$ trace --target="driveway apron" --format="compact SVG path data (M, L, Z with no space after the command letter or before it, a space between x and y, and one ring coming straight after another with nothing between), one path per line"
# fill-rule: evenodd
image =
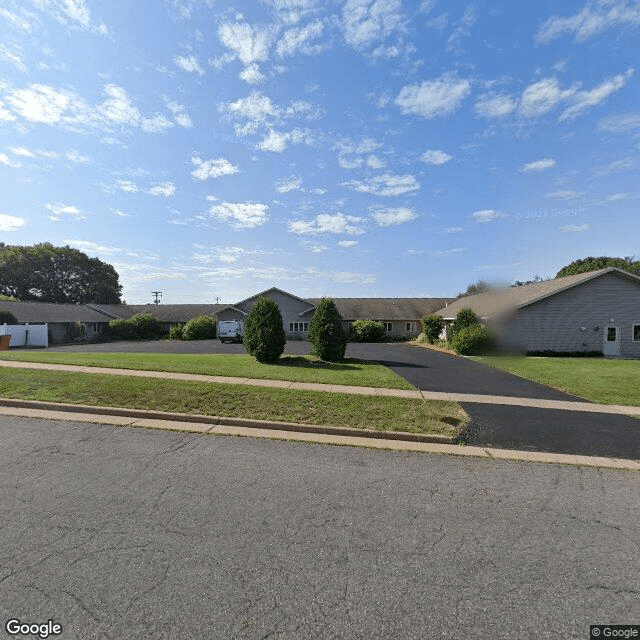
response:
M570 454L640 459L640 420L625 416L491 404L461 403L473 420L462 437L469 445ZM513 397L578 401L582 399L468 359L420 347L400 343L396 344L349 344L347 354L350 357L379 361L421 390L509 396Z

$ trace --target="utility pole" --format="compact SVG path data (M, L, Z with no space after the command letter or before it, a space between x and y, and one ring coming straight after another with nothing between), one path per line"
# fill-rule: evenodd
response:
M215 297L216 304L218 304L220 299L222 298L219 297Z
M160 291L153 291L151 292L154 296L154 304L158 305L160 303L160 299L162 296L162 292Z

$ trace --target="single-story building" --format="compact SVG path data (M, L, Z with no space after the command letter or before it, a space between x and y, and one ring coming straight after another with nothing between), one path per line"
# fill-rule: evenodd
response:
M482 322L492 327L501 343L508 347L531 352L602 352L605 356L616 357L640 358L640 277L615 267L515 287L510 287L457 299L436 313L445 319L447 330L461 308L471 308Z

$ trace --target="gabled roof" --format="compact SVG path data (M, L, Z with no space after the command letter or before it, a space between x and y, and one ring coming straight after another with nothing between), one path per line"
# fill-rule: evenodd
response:
M438 310L437 314L447 319L454 319L458 312L464 308L471 308L479 318L488 319L516 309L524 307L609 273L615 273L630 279L640 284L640 277L616 267L611 267L603 269L516 287L510 287L498 289L485 293L458 298L446 307Z
M272 287L268 289L259 293L253 295L234 304L233 307L238 307L243 304L257 298L261 296L265 296L272 292L277 292L283 295L303 303L307 304L311 304L309 300L303 299L288 292L283 290L276 287Z
M331 297L343 319L348 320L367 319L387 321L396 320L417 320L442 308L446 303L451 302L454 298L335 298ZM321 298L312 298L307 301L315 306L319 304Z
M227 306L220 304L154 304L150 303L145 305L127 305L135 313L147 313L160 322L179 323L183 323L199 316L211 316Z

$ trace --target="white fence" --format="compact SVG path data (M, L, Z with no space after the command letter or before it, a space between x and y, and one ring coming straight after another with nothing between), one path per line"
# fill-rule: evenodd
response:
M11 335L10 347L48 347L48 324L36 325L9 325L5 324L0 326L0 335Z

